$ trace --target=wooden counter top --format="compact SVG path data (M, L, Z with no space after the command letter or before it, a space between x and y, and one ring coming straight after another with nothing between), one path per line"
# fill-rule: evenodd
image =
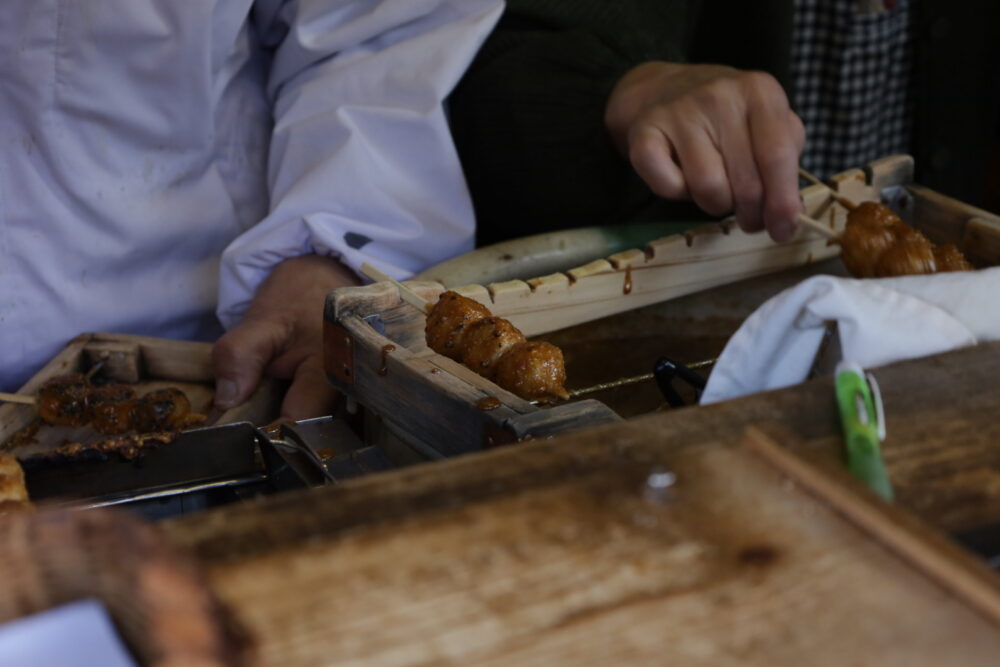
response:
M204 565L214 588L257 642L260 659L268 664L461 662L535 664L574 663L777 664L949 664L959 651L965 664L991 664L1000 646L996 622L966 603L741 445L747 425L774 422L792 434L784 443L821 468L837 463L841 446L830 380L818 380L793 388L701 408L691 408L362 479L340 486L280 496L161 524L172 542L190 548ZM901 506L947 532L1000 523L1000 425L995 417L1000 401L1000 344L988 344L931 358L897 364L878 371L888 418L887 462ZM662 493L644 485L650 474L676 473L677 484ZM971 571L992 594L994 576L972 562Z

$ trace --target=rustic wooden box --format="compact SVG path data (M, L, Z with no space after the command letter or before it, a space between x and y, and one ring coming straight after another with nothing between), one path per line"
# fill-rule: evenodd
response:
M543 437L569 429L619 420L618 414L599 401L586 400L545 408L530 404L457 363L430 350L424 341L424 314L401 299L397 288L389 282L362 287L337 289L328 296L325 313L325 350L327 374L335 386L376 414L410 446L434 458L470 451L530 437ZM486 305L494 314L509 319L530 337L771 273L815 264L838 255L838 247L804 228L792 242L776 245L764 234L745 234L729 220L650 242L645 248L625 251L565 272L530 279L459 287L455 290ZM909 156L892 156L835 176L831 181L837 194L855 202L884 199L936 243L955 243L978 265L1000 263L1000 218L912 183L913 161ZM807 214L841 231L848 214L826 188L816 185L801 190ZM408 282L407 286L433 302L445 288L437 282ZM486 411L476 406L489 397L499 399L500 406Z

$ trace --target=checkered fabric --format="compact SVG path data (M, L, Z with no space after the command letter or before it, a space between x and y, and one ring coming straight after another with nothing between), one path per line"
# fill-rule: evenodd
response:
M909 25L910 10L915 0L796 0L793 47L794 105L806 128L807 138L801 166L823 178L887 154L908 152L912 122L910 111L910 71L912 52Z

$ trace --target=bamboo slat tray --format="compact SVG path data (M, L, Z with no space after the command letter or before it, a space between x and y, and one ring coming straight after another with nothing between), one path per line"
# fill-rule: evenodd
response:
M328 296L325 313L325 358L328 377L338 388L375 413L415 449L446 456L531 437L543 437L572 428L616 421L621 418L604 403L589 399L544 409L526 402L455 362L431 351L424 342L424 313L403 302L396 287L388 282L363 287L337 289ZM495 314L510 320L530 337L766 274L814 264L837 255L838 246L805 229L792 242L776 245L764 234L745 234L729 221L650 242L644 249L628 250L565 272L530 279L460 287L455 290L486 305ZM1000 263L1000 218L912 184L913 162L908 156L892 156L835 176L831 182L836 193L855 202L889 196L897 209L937 243L955 243L979 264ZM801 190L807 213L838 231L843 228L847 212L823 186L814 185ZM408 286L433 302L444 288L437 282L409 282ZM487 398L499 399L500 406L487 410L476 408Z

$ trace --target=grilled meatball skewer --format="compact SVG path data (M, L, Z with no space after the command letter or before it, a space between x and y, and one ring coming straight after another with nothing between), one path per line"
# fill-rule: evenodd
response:
M840 239L843 262L852 275L862 278L869 277L885 277L943 272L973 270L972 266L954 245L935 246L922 233L908 225L884 204L869 201L856 205L849 213L845 230Z
M441 294L433 306L425 299L383 272L367 263L360 266L360 272L373 280L390 282L396 285L403 300L427 314L425 332L427 344L432 350L462 363L520 397L529 400L548 400L555 397L566 399L570 397L564 386L566 377L563 355L559 348L547 342L528 342L520 331L507 320L492 315L487 308L478 302L450 290Z
M975 269L954 244L936 246L917 230L906 224L895 212L879 202L868 201L857 204L840 195L825 183L804 169L799 169L800 176L810 182L826 188L834 199L848 210L847 226L838 240L842 249L841 256L846 268L855 277L884 277L970 270Z
M204 417L191 412L190 402L184 392L175 388L166 388L153 391L141 397L137 397L133 388L122 384L91 385L83 374L74 373L53 377L43 384L38 391L37 406L39 417L49 424L77 427L90 425L98 432L109 435L118 435L133 430L140 433L181 429L192 425Z
M485 307L475 301L452 291L445 291L428 314L425 330L428 346L435 351L460 361L473 370L522 398L533 400L556 397L565 399L569 396L564 387L566 376L562 353L555 345L543 342L529 343L520 331L507 320L494 316L479 317Z

